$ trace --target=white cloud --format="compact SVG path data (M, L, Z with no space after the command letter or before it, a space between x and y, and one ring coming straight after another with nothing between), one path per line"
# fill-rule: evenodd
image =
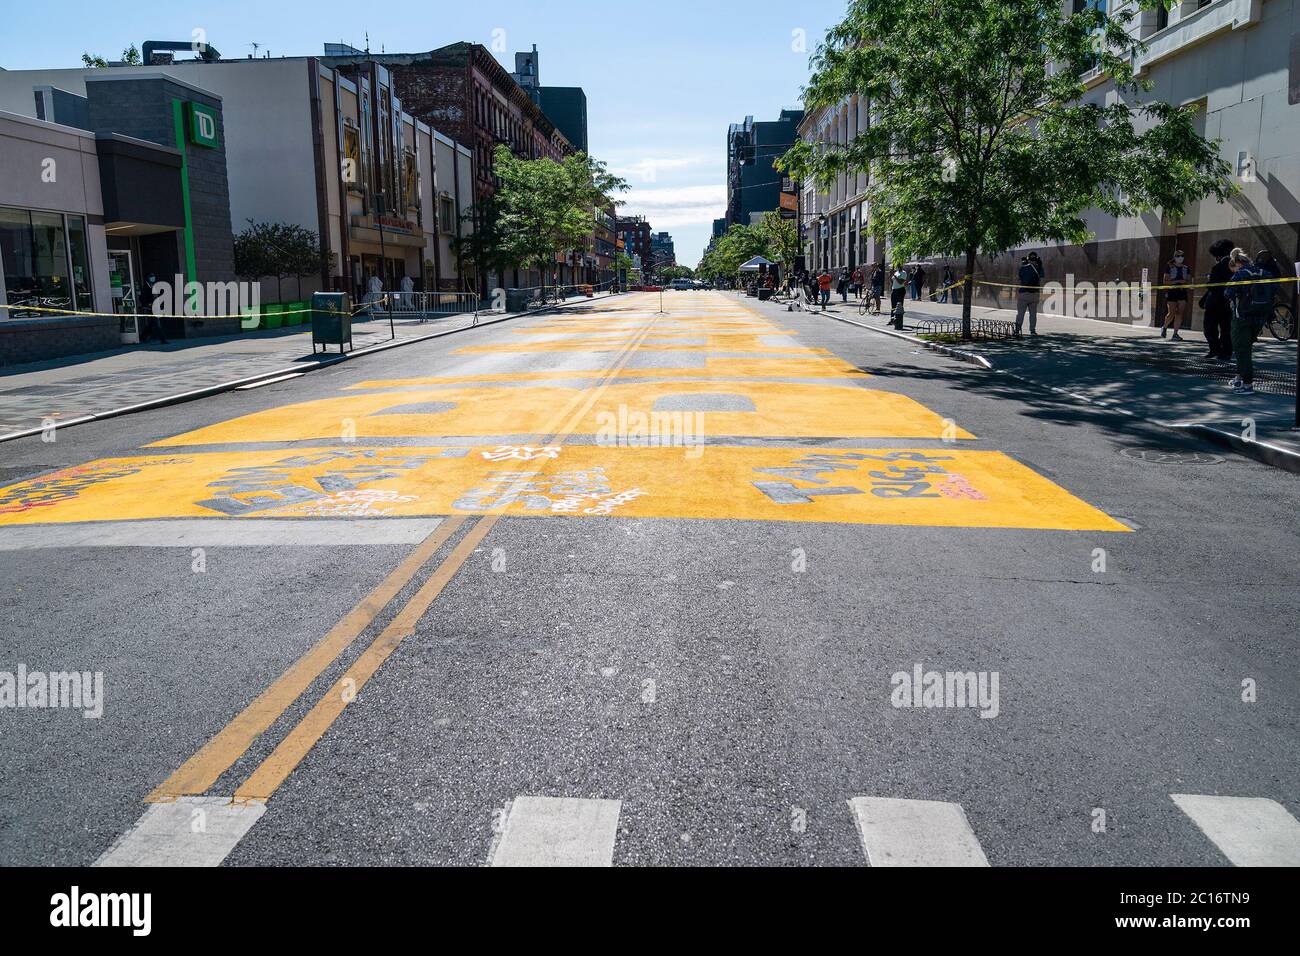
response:
M712 157L695 155L695 156L661 157L643 157L633 160L626 159L611 164L611 172L634 182L655 183L661 171L684 169L710 162Z
M633 189L621 196L626 202L619 210L622 215L645 215L656 230L691 225L711 224L714 219L722 217L726 209L726 187L722 184L655 189Z

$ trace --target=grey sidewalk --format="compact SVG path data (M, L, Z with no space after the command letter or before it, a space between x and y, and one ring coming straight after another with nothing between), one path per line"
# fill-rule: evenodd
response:
M308 371L318 368L321 361L338 360L338 346L330 346L328 354L313 354L309 324L283 330L247 333L243 335L137 346L22 365L0 367L0 439L17 432L104 413L277 372ZM473 313L421 320L396 318L392 334L387 316L353 322L353 343L357 352L391 343L409 343L437 333L473 326ZM479 324L518 317L514 314L481 312L478 319ZM560 307L573 306L609 297L603 293L593 299L572 299Z
M1184 331L1181 343L1161 338L1157 328L1097 320L1045 315L1039 317L1038 336L1019 339L981 340L953 345L987 358L997 372L1132 416L1180 427L1204 426L1235 435L1253 434L1257 441L1269 442L1300 455L1300 433L1296 429L1296 341L1278 342L1265 332L1254 348L1256 395L1233 395L1228 385L1236 366L1208 360L1205 338L1200 331ZM916 334L923 318L960 318L961 305L912 302L905 302L905 333ZM886 329L886 316L860 315L857 302L841 303L836 297L827 314ZM1014 321L1014 310L974 307L971 317Z

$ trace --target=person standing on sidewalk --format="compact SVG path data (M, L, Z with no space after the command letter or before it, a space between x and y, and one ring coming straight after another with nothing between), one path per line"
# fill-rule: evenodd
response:
M850 276L848 269L842 269L837 284L837 291L841 296L843 303L848 303Z
M880 315L885 282L885 272L883 263L875 266L871 276L871 291L873 299L873 309L875 314Z
M1038 308L1043 274L1041 261L1035 251L1022 258L1018 274L1017 302L1014 337L1021 338L1025 316L1028 312L1030 336L1037 336L1036 328Z
M820 292L821 304L823 308L829 305L831 291L832 279L828 270L824 269L818 277L818 284Z
M1199 303L1204 310L1204 332L1209 350L1207 358L1228 363L1234 357L1231 336L1232 306L1223 286L1231 280L1233 273L1230 267L1229 256L1236 243L1225 237L1213 243L1209 250L1216 261L1207 274L1208 288Z
M953 282L953 274L951 266L945 265L943 269L942 278L942 289L939 301L942 304L948 304L949 300L950 288Z
M901 330L903 326L904 304L909 278L909 274L901 264L892 272L891 297L891 317L897 328Z
M1230 384L1235 394L1253 395L1253 344L1260 328L1273 306L1274 286L1265 280L1278 278L1270 272L1256 265L1242 248L1234 248L1229 257L1229 265L1232 271L1231 283L1225 291L1234 308L1231 326L1232 344L1236 358L1238 374Z
M1172 341L1183 341L1179 333L1186 314L1188 293L1185 287L1190 277L1190 269L1185 264L1185 257L1182 250L1176 250L1173 257L1167 265L1164 275L1166 284L1177 287L1169 290L1166 297L1167 313L1160 332L1163 339L1171 323L1173 327Z
M161 317L155 313L154 304L157 297L154 291L154 287L157 281L154 273L147 274L146 280L137 298L138 308L143 308L146 317L145 326L145 333L142 337L142 342L154 338L162 344L170 344L166 337Z

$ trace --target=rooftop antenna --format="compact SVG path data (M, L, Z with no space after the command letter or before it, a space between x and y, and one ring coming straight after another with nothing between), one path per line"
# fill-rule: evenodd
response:
M259 42L252 42L248 44L252 47L253 51L253 58L257 58L257 53L261 45Z
M365 51L368 55L370 52L369 41L368 30L365 33Z

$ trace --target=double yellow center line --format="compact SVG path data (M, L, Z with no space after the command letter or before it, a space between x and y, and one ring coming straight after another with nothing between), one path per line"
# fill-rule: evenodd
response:
M280 677L145 798L147 802L164 802L184 796L205 794L306 691L315 680L342 655L450 539L468 523L470 529L387 626L235 792L235 801L267 801L300 763L367 682L407 636L494 526L502 511L497 509L480 518L448 517L401 564ZM547 423L548 445L564 442L649 335L655 324L651 319L618 353L593 387L576 393Z

